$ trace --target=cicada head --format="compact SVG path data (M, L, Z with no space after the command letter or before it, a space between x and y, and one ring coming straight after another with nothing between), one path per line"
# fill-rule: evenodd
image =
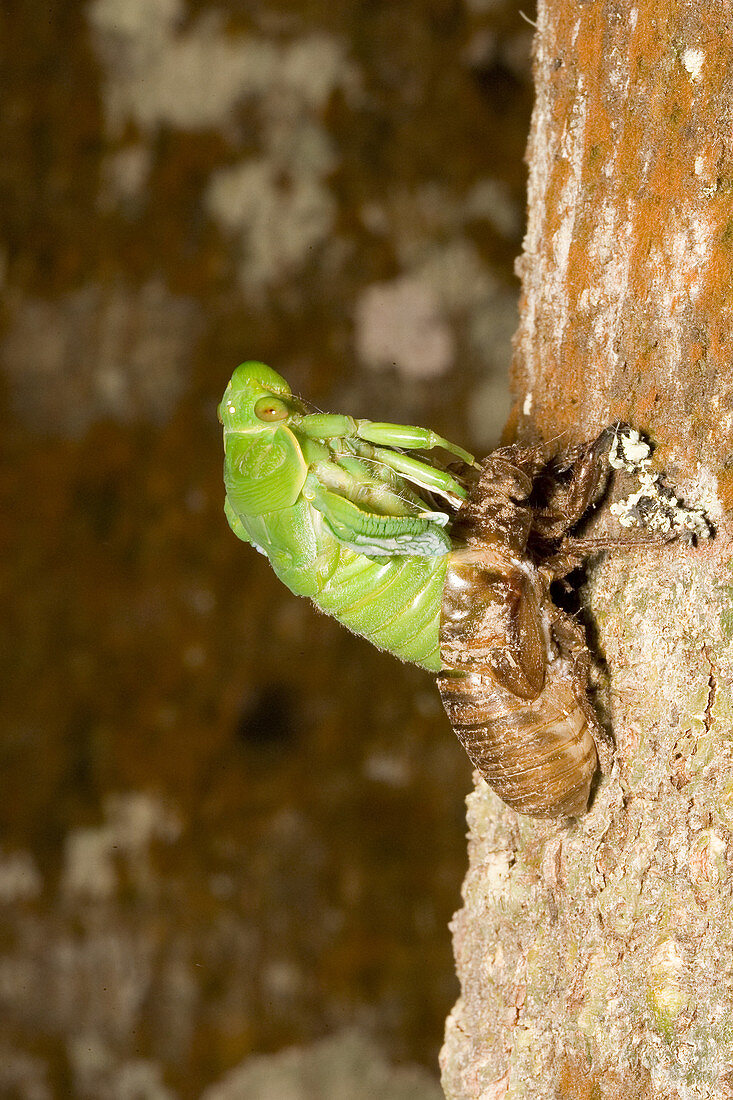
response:
M219 417L224 429L225 463L225 482L230 505L241 520L248 515L256 515L292 506L298 498L306 476L307 467L299 442L289 427L289 419L302 411L301 403L292 396L289 385L279 374L261 362L251 361L242 364L236 369L219 406Z
M237 367L228 385L218 409L219 418L226 431L248 431L262 429L264 425L276 423L288 419L291 415L302 411L300 402L293 398L290 387L284 378L266 364L255 361L248 361Z

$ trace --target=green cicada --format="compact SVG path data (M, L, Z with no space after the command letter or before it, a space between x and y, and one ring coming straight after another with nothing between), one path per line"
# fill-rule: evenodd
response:
M318 607L383 650L437 672L440 668L439 637L441 599L448 559L453 548L449 529L452 516L468 495L465 482L448 471L407 454L406 450L442 448L471 468L474 457L426 428L358 420L346 415L309 412L280 375L261 362L247 362L236 368L218 410L224 428L226 515L233 532L268 557L277 575L295 594L309 596Z
M554 456L540 445L500 447L477 467L470 454L427 429L308 411L279 374L258 361L238 366L218 408L224 428L226 515L235 534L267 556L283 583L377 646L438 673L438 687L453 728L477 768L506 802L520 812L543 816L573 815L584 810L598 762L599 725L586 692L590 659L581 625L552 602L550 585L580 562L590 546L567 538L604 490L614 449L633 438L622 428L609 429L592 442ZM405 452L441 448L464 463L457 472Z

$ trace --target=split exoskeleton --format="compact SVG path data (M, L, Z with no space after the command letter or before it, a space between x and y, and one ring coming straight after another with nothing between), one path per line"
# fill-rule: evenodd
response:
M605 488L612 431L559 459L550 459L541 448L508 447L493 453L479 467L467 452L424 428L358 420L338 414L309 413L281 376L262 363L249 362L237 368L219 407L225 442L226 517L235 533L266 555L283 583L376 645L435 672L448 717L476 767L506 803L521 813L545 816L575 815L585 810L597 764L598 723L587 693L590 660L581 626L552 603L549 584L581 560L563 541ZM461 460L459 472L404 452L438 447Z
M504 801L519 812L539 816L573 816L585 810L598 762L596 745L602 734L587 692L590 658L582 626L552 601L549 585L583 560L581 554L561 542L603 492L608 476L607 456L611 437L606 431L594 443L549 462L543 448L506 447L484 460L480 480L453 522L452 533L458 545L448 563L442 603L441 652L444 667L437 677L441 696L451 724L475 766Z

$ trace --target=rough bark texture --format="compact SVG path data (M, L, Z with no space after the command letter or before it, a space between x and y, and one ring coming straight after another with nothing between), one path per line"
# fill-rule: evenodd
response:
M507 810L481 781L469 799L470 866L453 935L463 994L449 1019L442 1057L443 1085L449 1099L723 1098L733 1096L733 615L728 513L731 501L731 259L733 220L731 147L733 38L730 4L689 2L577 3L553 0L539 4L535 51L536 102L529 146L529 225L520 266L524 295L514 368L516 402L508 437L579 441L616 419L629 421L656 442L655 458L688 500L704 504L717 527L715 540L696 550L679 545L609 554L591 567L583 596L599 664L600 704L615 738L615 761L600 783L589 812L573 823L536 822Z

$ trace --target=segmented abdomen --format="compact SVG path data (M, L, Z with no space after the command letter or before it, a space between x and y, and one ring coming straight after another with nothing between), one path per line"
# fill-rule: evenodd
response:
M503 688L490 677L469 673L442 672L438 679L442 700L454 729L475 766L505 803L521 813L539 816L572 816L583 812L587 805L591 782L597 766L597 754L586 716L576 697L573 680L559 661L549 665L544 689L534 701L523 700Z
M595 719L585 695L585 678L568 658L559 653L551 635L551 623L543 621L545 603L540 576L532 576L532 567L515 565L492 550L489 561L468 563L456 558L448 566L442 606L441 647L444 669L437 677L443 703L455 731L477 769L497 793L514 810L536 816L571 816L585 811L598 759L590 725ZM500 606L511 609L501 618L496 615ZM502 600L490 598L497 587Z
M403 660L416 663L432 671L440 669L439 636L440 606L448 555L433 557L393 557L372 559L342 546L337 568L326 584L312 599L323 611L335 617L349 629Z

